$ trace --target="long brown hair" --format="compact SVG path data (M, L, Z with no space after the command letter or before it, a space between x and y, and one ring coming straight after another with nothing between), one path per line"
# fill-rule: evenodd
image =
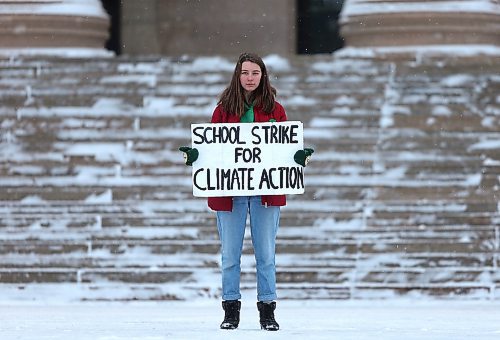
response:
M260 67L262 75L259 85L251 94L250 102L256 106L261 107L264 112L270 113L274 110L276 90L270 83L266 67L262 59L257 54L251 53L244 53L240 55L235 67L233 75L230 83L222 93L218 102L227 113L237 115L238 117L242 117L244 113L245 97L244 90L240 82L240 78L243 62L248 61L255 63Z

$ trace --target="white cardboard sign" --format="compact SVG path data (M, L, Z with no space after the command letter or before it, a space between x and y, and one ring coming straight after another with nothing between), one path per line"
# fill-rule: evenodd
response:
M304 168L294 161L294 154L299 150L303 150L303 124L299 121L289 121L285 122L209 124L191 124L192 142L192 147L198 149L199 155L197 161L193 163L193 195L199 197L238 196L259 195L300 194L304 192Z

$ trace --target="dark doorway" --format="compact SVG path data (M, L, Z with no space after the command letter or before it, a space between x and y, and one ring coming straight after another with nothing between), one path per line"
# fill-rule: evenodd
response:
M110 17L110 26L109 33L110 35L108 40L106 43L106 49L113 51L118 55L121 54L121 46L120 27L121 5L121 0L101 0L104 8Z
M339 16L344 0L297 0L297 54L309 54L330 53L343 47L344 43L343 39L339 36L339 26L338 22Z

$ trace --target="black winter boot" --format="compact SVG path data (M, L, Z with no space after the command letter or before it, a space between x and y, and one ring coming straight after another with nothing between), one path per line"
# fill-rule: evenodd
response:
M276 302L270 302L272 303L257 302L257 306L259 311L260 317L260 321L261 329L271 331L275 331L279 330L279 324L275 320L274 315L274 311L276 308Z
M235 329L239 326L240 316L241 302L237 300L228 300L226 301L222 301L222 306L225 312L225 316L223 321L220 326L221 329Z

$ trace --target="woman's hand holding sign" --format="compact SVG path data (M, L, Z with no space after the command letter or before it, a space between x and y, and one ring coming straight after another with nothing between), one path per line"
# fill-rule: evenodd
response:
M296 163L305 167L309 162L312 154L314 153L314 150L311 148L305 148L305 149L297 151L294 156L294 159Z
M183 146L178 149L184 153L184 161L186 165L191 166L198 158L199 154L198 149L185 146Z

